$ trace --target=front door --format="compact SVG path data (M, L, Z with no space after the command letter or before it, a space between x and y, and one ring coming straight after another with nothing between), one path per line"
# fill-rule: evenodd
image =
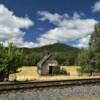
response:
M52 66L49 66L49 74L52 75Z

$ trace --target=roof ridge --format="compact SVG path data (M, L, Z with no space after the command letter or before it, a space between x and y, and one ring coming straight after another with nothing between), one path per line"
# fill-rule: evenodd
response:
M43 59L39 61L38 64L40 66L41 68L41 66L48 58L52 56L53 55L49 54L45 56L42 58Z

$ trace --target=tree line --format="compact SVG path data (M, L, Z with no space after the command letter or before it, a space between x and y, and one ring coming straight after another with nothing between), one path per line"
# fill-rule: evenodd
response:
M80 49L73 47L71 47L67 45L61 43L57 43L55 44L49 45L41 47L34 48L30 49L26 48L22 48L22 49L24 53L24 57L23 62L24 60L24 65L26 65L30 66L35 65L36 66L38 61L40 61L47 53L51 53L55 55L55 59L59 62L60 65L69 65L70 66L75 65L75 59L76 59L78 54L80 50Z

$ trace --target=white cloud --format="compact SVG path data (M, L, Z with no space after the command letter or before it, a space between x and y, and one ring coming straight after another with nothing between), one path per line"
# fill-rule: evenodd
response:
M43 12L39 11L38 10L38 14L42 16L44 16L38 20L44 21L47 20L48 20L52 23L56 22L55 23L61 22L60 21L62 18L62 16L56 13L52 14L47 11L41 11ZM65 16L67 16L66 14Z
M68 16L70 15L66 13L61 15L57 13L53 13L53 14L49 12L45 11L40 12L39 10L38 15L42 16L41 17L40 20L43 21L47 20L51 23L55 25L55 28L49 30L44 33L42 33L40 37L37 38L37 42L29 42L24 40L24 35L27 34L20 29L27 29L31 26L34 25L34 21L33 23L28 17L19 17L15 15L14 14L14 13L4 6L5 5L0 4L0 42L4 44L6 47L8 44L8 42L13 42L16 46L21 47L35 47L44 45L51 44L55 43L59 41L61 42L65 42L65 43L69 41L79 39L80 43L76 46L81 47L86 47L86 46L88 43L88 38L85 37L88 37L94 30L94 25L98 22L94 19L82 19L81 17L85 15L82 13L76 13L78 12L73 13L73 16Z
M90 35L87 36L80 39L78 44L72 46L74 46L79 48L86 47L86 49L89 45L88 44L90 39Z
M94 19L82 19L81 17L82 15L75 12L71 18L67 13L66 15L68 16L66 19L64 15L66 14L61 15L56 13L57 14L53 14L46 11L41 12L37 13L42 16L41 19L43 21L48 20L49 22L54 24L55 26L55 28L51 29L40 36L40 38L38 38L38 42L45 45L46 44L50 44L51 42L51 44L59 41L62 42L67 42L73 40L71 41L79 39L80 41L81 42L77 45L80 45L77 47L86 47L88 43L88 38L85 37L87 37L92 34L92 33L94 30L94 25L98 22Z
M23 46L28 47L29 47L33 45L33 43L24 41L23 37L26 33L20 30L22 29L26 29L35 24L27 17L18 17L14 15L14 13L4 6L5 5L0 4L0 41L2 44L3 42L6 47L8 44L8 42L13 42L13 43L17 45L15 46L21 47L19 46L25 47Z
M100 11L100 1L97 1L92 8L92 11L95 12Z
M81 15L76 12L74 12L73 17L73 19L76 19L81 18Z

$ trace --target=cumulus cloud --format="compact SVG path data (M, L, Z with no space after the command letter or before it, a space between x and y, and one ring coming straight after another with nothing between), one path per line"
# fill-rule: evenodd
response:
M79 43L75 45L72 45L79 48L85 47L86 49L88 46L89 41L90 39L90 35L89 35L85 37L84 37L80 39L79 38Z
M29 47L33 45L33 43L24 41L23 35L24 37L25 33L26 32L24 32L20 29L26 29L35 24L27 17L18 17L14 15L14 13L4 6L5 5L0 4L0 42L4 44L6 47L8 44L8 42L13 42L16 46L21 47L21 46L24 47Z
M40 20L43 21L48 20L49 22L54 24L55 26L55 28L49 30L40 36L40 38L38 38L38 42L44 45L45 44L55 43L59 41L61 42L65 42L65 43L72 40L72 41L75 40L79 39L79 44L76 46L81 47L87 47L87 46L89 39L89 35L91 35L94 30L94 25L98 22L94 19L84 19L80 18L84 15L82 14L80 14L76 12L72 15L74 16L68 16L70 15L66 14L61 15L57 13L53 14L49 12L45 11L41 12L39 12L37 13L41 16ZM67 17L64 16L67 15Z
M24 40L24 36L26 33L21 30L23 29L27 29L31 26L34 25L34 21L33 23L28 17L19 17L15 15L14 14L14 13L4 6L5 5L0 4L0 43L2 43L6 46L7 46L9 42L13 42L17 47L34 47L41 46L49 44L54 44L52 43L60 42L67 43L69 41L77 40L77 39L79 40L79 44L75 45L78 47L86 47L88 44L89 37L92 33L94 30L94 25L98 22L94 19L82 19L82 16L86 15L83 13L76 13L78 12L73 13L73 16L71 16L67 13L60 15L62 14L55 13L51 13L47 11L39 11L38 14L40 17L39 21L44 21L49 20L47 21L55 25L55 28L50 29L47 31L43 33L41 33L40 37L38 37L36 42L29 42Z
M95 12L100 11L100 1L97 1L92 8L93 8L92 11Z

